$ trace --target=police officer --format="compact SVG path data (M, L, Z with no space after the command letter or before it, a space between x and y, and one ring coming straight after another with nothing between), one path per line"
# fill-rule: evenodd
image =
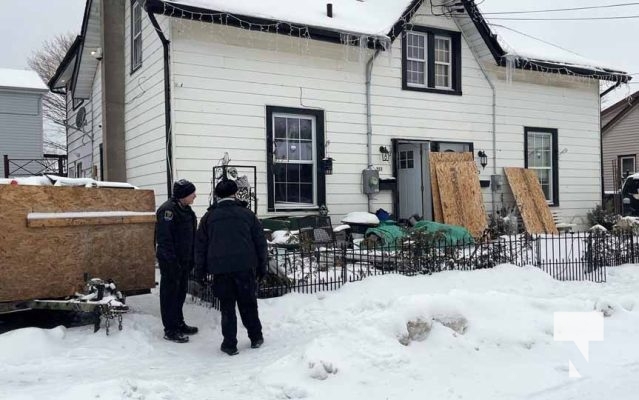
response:
M161 314L165 332L164 339L179 343L186 343L189 339L187 335L198 333L198 328L185 324L182 309L186 296L189 274L194 264L194 242L197 223L195 214L190 207L196 197L194 184L182 178L174 183L172 197L160 206L156 214L156 256L158 260L161 274L160 291L160 298Z
M254 213L245 207L246 203L242 203L234 197L239 188L233 180L223 180L215 186L215 193L219 199L202 218L196 236L196 267L199 275L213 274L213 290L220 303L223 340L221 350L229 355L238 354L237 345L237 319L235 309L237 303L242 322L247 330L252 348L259 348L263 343L262 327L259 319L256 292L256 278L261 279L266 272L267 248L262 226Z

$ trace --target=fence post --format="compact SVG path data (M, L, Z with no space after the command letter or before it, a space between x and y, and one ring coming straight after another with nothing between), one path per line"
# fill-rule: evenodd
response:
M63 158L60 156L57 157L58 163L58 176L64 176L64 173Z
M4 178L9 178L9 159L7 154L3 155L4 173Z

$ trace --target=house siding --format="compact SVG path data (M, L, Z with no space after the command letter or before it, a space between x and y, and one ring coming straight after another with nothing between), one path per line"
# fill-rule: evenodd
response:
M67 136L69 175L73 177L77 176L77 167L80 162L82 166L82 171L78 172L80 177L91 177L95 179L103 179L100 175L100 163L99 146L102 141L102 97L101 62L99 62L92 83L92 90L90 98L85 100L74 109L70 93L67 93L67 113L68 117ZM76 127L76 118L77 114L83 107L86 113L86 124L83 128Z
M173 25L172 63L174 105L175 165L179 175L195 180L200 196L210 192L211 169L227 150L234 164L254 164L258 171L259 214L266 215L266 154L265 109L266 105L301 108L319 108L325 111L327 155L334 158L333 175L326 176L327 206L337 221L347 212L367 209L367 197L361 193L361 170L367 167L366 144L365 64L372 53L356 48L304 40L176 19ZM377 149L382 145L388 146L393 138L473 142L475 151L482 149L489 153L489 165L481 173L481 179L489 179L493 171L492 156L496 151L498 174L502 174L505 166L524 167L524 127L557 128L559 137L559 190L560 206L552 209L563 221L583 225L586 212L600 200L599 100L596 82L526 71L515 71L512 82L506 82L505 69L494 67L494 61L485 47L479 46L480 36L475 32L470 39L486 66L497 91L496 119L497 150L492 148L492 92L466 39L467 31L462 40L462 97L401 90L401 41L395 41L391 54L381 54L375 62L372 82L373 164L382 168L381 178L392 176L392 162L383 162ZM460 30L452 19L424 15L430 11L424 7L415 23L455 31ZM391 192L381 192L375 196L371 209L392 209ZM496 206L513 201L507 183L503 192L496 195ZM492 206L490 189L482 189L488 211ZM206 205L196 201L200 213Z
M604 174L604 178L605 190L611 191L619 188L615 185L613 179L613 161L617 165L618 156L623 155L635 155L636 159L636 166L639 166L639 107L636 107L612 126L603 134Z
M146 13L142 11L142 66L131 74L131 2L126 0L125 23L125 37L124 41L125 51L125 122L126 173L128 182L141 188L155 190L156 204L160 204L167 199L166 178L164 79L163 48L161 42ZM170 38L169 18L158 15L156 17L165 35Z
M43 122L41 101L43 93L36 93L0 90L0 157L8 155L10 159L40 159L43 155ZM0 161L0 177L4 177L4 163ZM34 169L34 173L40 172Z

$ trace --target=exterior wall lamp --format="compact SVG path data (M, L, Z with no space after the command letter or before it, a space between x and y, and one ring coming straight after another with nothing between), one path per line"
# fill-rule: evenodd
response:
M488 157L486 153L482 150L479 150L477 154L479 158L480 164L482 167L484 170L488 162Z
M386 146L380 146L379 150L382 156L382 160L385 161L389 161L390 159L390 151L388 147Z

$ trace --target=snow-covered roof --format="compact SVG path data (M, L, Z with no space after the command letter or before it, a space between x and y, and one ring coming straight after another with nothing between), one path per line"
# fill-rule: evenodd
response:
M324 0L222 0L174 0L169 2L176 6L185 5L211 10L272 20L283 21L299 25L305 25L356 34L375 36L386 36L411 3L411 0L350 0L346 1ZM327 16L327 3L333 3L333 18Z
M525 60L545 62L561 64L568 66L575 66L598 70L620 71L619 67L607 64L602 62L589 59L571 51L534 38L523 33L495 24L489 24L491 31L497 35L498 42L507 55L515 56ZM488 22L491 18L486 18Z
M48 88L36 72L32 70L21 70L0 68L0 88L23 89L46 91L48 91Z

